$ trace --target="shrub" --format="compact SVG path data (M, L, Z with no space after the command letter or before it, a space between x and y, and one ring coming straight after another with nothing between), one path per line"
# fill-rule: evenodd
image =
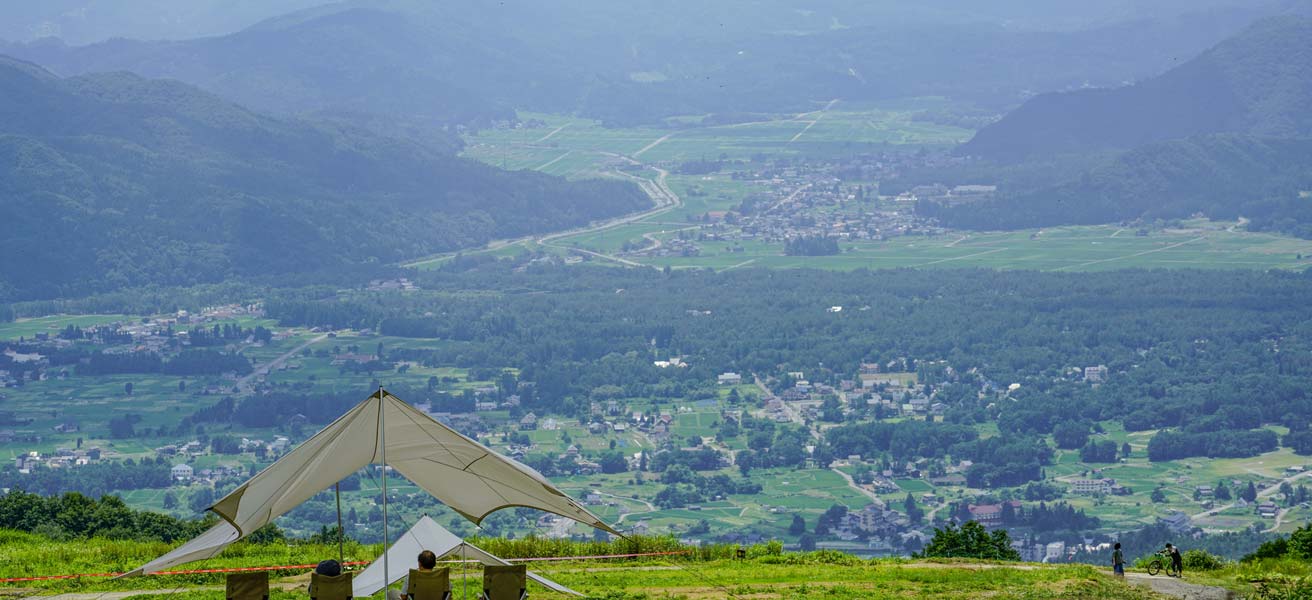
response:
M1246 598L1253 600L1312 600L1312 582L1305 578L1289 581L1267 581L1259 583L1254 593Z
M1186 570L1213 570L1218 569L1224 566L1224 560L1203 550L1194 549L1184 552L1182 556L1182 561Z
M762 557L759 562L766 564L804 565L826 565L855 566L867 564L867 561L853 555L834 550L818 550L813 552L797 553L792 553L781 555L774 555Z

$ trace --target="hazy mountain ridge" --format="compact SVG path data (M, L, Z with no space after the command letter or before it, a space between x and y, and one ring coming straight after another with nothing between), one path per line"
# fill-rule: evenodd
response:
M633 186L616 182L569 182L536 173L504 173L484 165L435 153L421 146L335 125L264 117L178 82L150 80L122 73L59 79L30 65L8 60L0 64L0 225L3 254L13 258L0 267L0 296L42 297L135 284L212 282L229 276L306 272L364 261L390 261L478 244L491 238L558 229L643 207L649 199Z
M1276 137L1298 137L1312 135L1312 45L1306 43L1312 33L1312 17L1284 17L1265 20L1163 75L1127 87L1040 95L984 130L960 149L965 154L1008 160L1032 155L1133 147L1141 144L1202 134L1231 132Z
M127 37L143 39L178 39L222 34L237 30L270 16L327 3L334 0L189 0L182 2L171 0L134 0L130 2L106 2L99 0L42 0L38 2L10 2L0 12L0 38L18 41L28 41L46 37L57 37L79 44L96 42L115 37Z
M997 199L947 208L928 203L920 207L922 213L937 216L945 225L967 229L1012 229L1077 224L1096 224L1121 221L1183 218L1198 213L1217 219L1251 218L1250 229L1278 231L1312 238L1312 207L1298 192L1312 188L1312 140L1263 138L1234 134L1205 136L1150 144L1123 154L1107 164L1095 167L1073 180L1036 190L1013 192Z
M232 35L175 42L112 41L77 48L48 40L0 48L66 75L118 69L183 80L256 109L295 114L329 111L366 112L444 124L482 123L511 116L510 108L581 114L614 123L652 122L668 116L740 111L802 111L834 98L857 102L933 94L1008 107L1032 93L1094 84L1109 85L1161 72L1175 56L1201 51L1258 17L1280 10L1276 5L1238 6L1215 1L1190 12L1112 23L1078 31L1040 31L1011 28L996 14L963 12L959 6L892 11L906 18L879 18L892 9L830 2L799 12L778 2L764 2L750 15L723 7L587 4L566 7L517 1L492 6L470 3L432 4L396 1L335 4L275 17Z

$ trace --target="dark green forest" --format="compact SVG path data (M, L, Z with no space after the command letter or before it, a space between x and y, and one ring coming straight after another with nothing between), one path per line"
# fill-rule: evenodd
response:
M532 172L510 173L346 126L261 116L179 83L119 73L60 79L33 65L3 58L0 62L0 251L0 300L78 296L97 291L149 284L184 285L242 277L321 274L324 282L355 265L394 261L481 244L491 239L560 229L643 208L650 200L634 185L610 180L571 182Z

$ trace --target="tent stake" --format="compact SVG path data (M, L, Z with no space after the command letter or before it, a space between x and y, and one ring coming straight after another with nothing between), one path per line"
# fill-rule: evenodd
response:
M388 527L388 512L387 475L385 405L384 401L385 395L384 388L380 385L378 393L379 401L379 425L382 449L382 474L381 478L382 496L382 510L384 537L383 549L384 575L384 589L386 590L390 581L390 575L387 550L390 545L390 539ZM385 592L383 600L387 598Z

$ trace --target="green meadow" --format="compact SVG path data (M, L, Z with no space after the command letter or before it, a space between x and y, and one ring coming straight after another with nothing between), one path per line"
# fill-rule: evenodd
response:
M857 600L911 598L942 600L980 597L1040 600L1066 598L1137 600L1160 598L1140 588L1132 587L1088 566L981 564L962 561L913 562L902 560L867 561L834 552L802 554L780 553L777 547L753 546L744 560L724 558L734 550L729 547L706 548L692 554L619 561L554 561L529 563L534 571L597 600L629 600L739 598L762 600ZM168 544L102 540L55 541L28 534L0 530L0 578L128 571L169 550ZM223 574L191 574L136 577L125 579L92 578L0 584L0 594L37 597L65 593L94 595L117 591L116 597L144 600L223 599ZM530 539L512 541L475 539L474 543L506 558L570 556L687 549L666 538L640 538L603 544ZM189 569L199 569L311 564L338 555L337 547L311 544L256 544L238 543L216 558L185 565ZM308 569L282 569L271 573L272 599L304 598ZM455 599L481 589L481 569L451 563ZM342 558L348 561L371 561L381 552L381 546L348 543ZM571 598L530 583L530 598L549 600Z

